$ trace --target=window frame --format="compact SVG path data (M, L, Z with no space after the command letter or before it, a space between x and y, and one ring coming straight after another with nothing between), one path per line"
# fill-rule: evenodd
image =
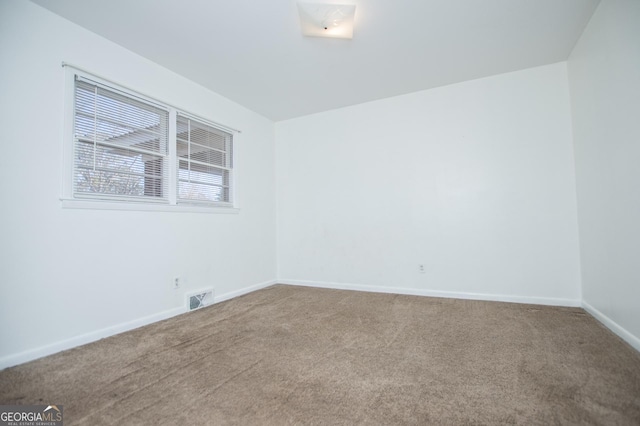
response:
M183 111L177 111L175 123L177 127L178 120L188 120L189 124L193 122L197 124L212 128L214 134L218 134L225 139L224 143L225 147L223 151L209 146L209 150L217 151L224 153L225 164L221 165L210 164L212 168L228 171L228 186L226 184L229 201L221 202L217 203L222 204L233 205L234 199L234 190L235 185L233 172L234 170L234 135L227 131L212 125L201 119ZM176 171L177 175L176 180L177 187L176 194L177 197L176 204L185 204L211 204L212 202L200 200L192 198L180 197L180 162L182 161L191 164L198 163L197 158L185 157L181 157L176 153L177 166ZM178 132L177 128L175 132L176 142L175 147L178 148ZM192 140L189 145L193 144L198 147L198 142ZM186 142L184 139L180 142ZM199 164L205 165L203 162Z
M239 209L237 184L238 168L237 144L240 131L220 124L149 96L131 88L69 64L63 63L65 75L64 118L63 153L62 157L63 177L60 200L63 208L97 209L102 210L165 211L208 213L238 213ZM167 187L168 193L166 199L138 198L127 196L120 197L107 194L95 194L85 193L79 196L74 190L75 154L76 147L75 138L75 86L76 76L93 81L106 88L160 107L167 110L169 114L168 125L168 162L169 166ZM229 202L213 202L178 199L178 163L176 135L177 119L179 115L194 120L231 135L231 160Z

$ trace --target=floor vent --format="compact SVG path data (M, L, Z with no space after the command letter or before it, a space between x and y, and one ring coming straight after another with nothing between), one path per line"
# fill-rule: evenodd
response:
M213 302L213 290L203 290L198 292L187 295L187 302L188 310L190 311L202 308L211 305Z

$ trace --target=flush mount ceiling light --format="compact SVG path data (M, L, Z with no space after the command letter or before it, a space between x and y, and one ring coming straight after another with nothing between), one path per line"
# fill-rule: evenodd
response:
M306 36L352 39L353 35L353 26L355 11L355 5L329 4L308 3L298 2L298 7L302 32Z

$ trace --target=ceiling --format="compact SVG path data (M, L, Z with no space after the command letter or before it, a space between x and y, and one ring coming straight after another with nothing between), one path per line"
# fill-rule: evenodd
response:
M272 120L276 121L478 78L566 60L600 0L307 0L312 2L357 4L353 40L305 37L301 35L296 0L31 0L55 13L192 80Z

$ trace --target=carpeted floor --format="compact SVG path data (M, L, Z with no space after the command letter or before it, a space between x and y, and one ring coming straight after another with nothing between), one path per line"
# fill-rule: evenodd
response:
M276 285L232 300L0 372L0 404L63 404L66 425L152 425L415 424L640 424L640 355L581 309L356 292Z

